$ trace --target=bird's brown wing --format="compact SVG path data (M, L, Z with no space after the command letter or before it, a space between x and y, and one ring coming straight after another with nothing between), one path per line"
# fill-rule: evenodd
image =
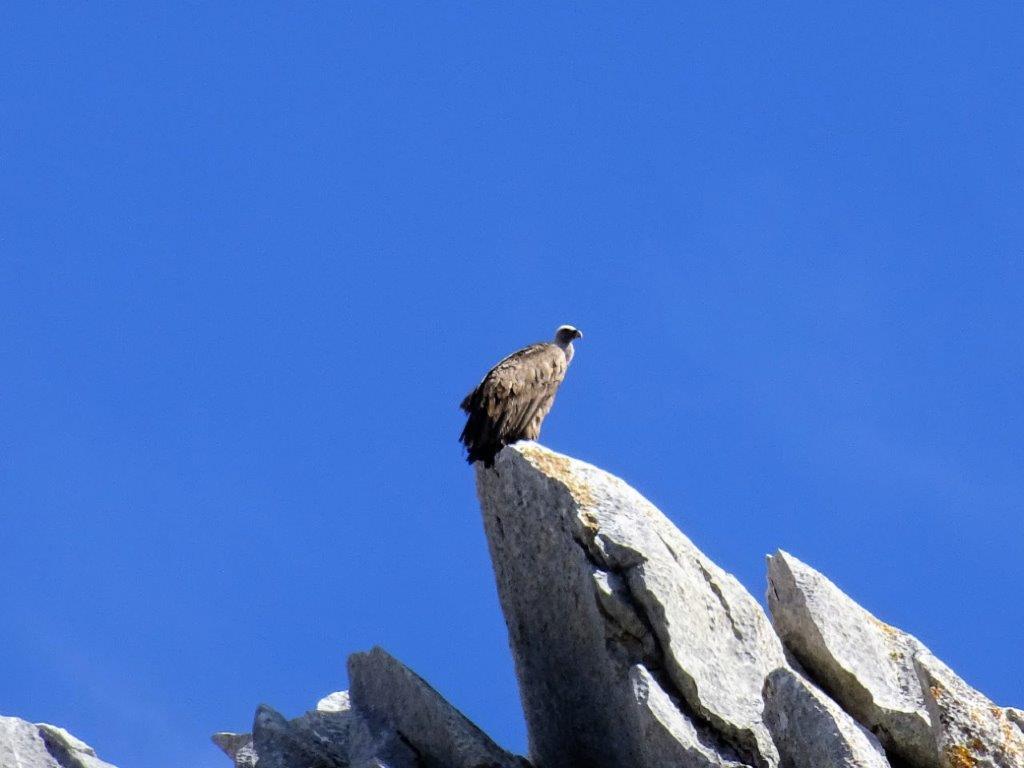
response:
M566 373L567 364L564 352L554 343L540 343L524 348L508 356L491 369L477 388L463 401L462 406L476 423L473 437L506 443L524 438L539 413L542 417L549 409L554 396Z

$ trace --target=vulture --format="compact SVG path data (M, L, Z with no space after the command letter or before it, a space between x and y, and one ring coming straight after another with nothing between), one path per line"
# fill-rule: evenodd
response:
M506 356L488 372L478 386L464 398L460 407L469 415L459 440L466 446L468 464L482 459L485 467L493 466L495 456L504 446L523 439L534 440L539 437L542 422L552 407L557 389L563 380L574 353L572 342L584 335L572 325L562 325L557 329L553 341L533 344Z

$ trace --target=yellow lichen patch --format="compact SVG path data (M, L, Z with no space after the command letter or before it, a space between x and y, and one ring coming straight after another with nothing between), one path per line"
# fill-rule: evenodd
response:
M526 446L519 449L520 453L536 468L545 475L556 480L565 486L576 502L581 506L594 506L595 503L588 484L573 471L571 459L557 455L542 449L531 446Z
M580 513L579 517L585 529L595 534L600 528L600 524L597 518L589 511L584 510Z
M902 634L899 630L873 616L870 616L871 621L876 625L876 627L892 638L897 638Z
M961 745L956 745L948 748L946 751L947 760L950 768L975 768L977 761L968 748Z

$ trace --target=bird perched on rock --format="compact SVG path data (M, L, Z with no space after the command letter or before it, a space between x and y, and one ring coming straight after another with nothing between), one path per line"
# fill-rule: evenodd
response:
M469 415L459 440L467 447L469 464L481 459L486 467L493 466L495 456L504 446L523 439L534 440L538 438L543 420L552 407L557 389L563 380L574 353L572 342L584 335L571 325L562 325L557 330L553 341L533 344L517 351L504 358L488 372L481 382L461 403L461 408Z

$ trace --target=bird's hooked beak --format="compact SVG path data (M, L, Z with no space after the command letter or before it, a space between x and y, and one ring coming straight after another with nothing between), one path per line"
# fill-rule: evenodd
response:
M581 330L576 329L574 334L575 338L579 339L583 339L583 334Z

